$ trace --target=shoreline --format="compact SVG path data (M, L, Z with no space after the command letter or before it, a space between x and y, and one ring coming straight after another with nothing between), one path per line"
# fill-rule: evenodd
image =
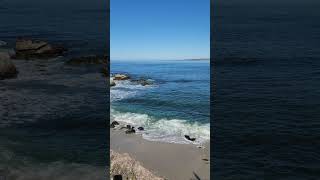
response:
M123 154L127 153L131 157L137 161L141 163L142 166L150 171L157 176L170 180L178 180L193 179L210 180L210 146L209 142L204 145L204 148L200 148L195 145L189 144L178 144L168 143L162 142L150 141L144 139L138 134L127 134L123 131L118 129L110 129L110 150Z

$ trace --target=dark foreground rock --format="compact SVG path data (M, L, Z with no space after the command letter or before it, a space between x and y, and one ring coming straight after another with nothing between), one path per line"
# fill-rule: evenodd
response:
M122 175L114 175L113 178L113 180L123 180Z
M131 129L125 131L126 134L132 134L136 132L133 126Z
M45 41L36 40L20 38L21 39L17 39L15 47L16 55L15 59L23 59L42 58L49 58L56 57L63 54L66 50L64 47L52 45Z
M185 137L187 140L194 141L196 140L196 138L192 138L188 135L185 135Z
M110 125L111 128L116 128L114 127L120 124L116 121L113 121Z
M2 79L13 78L17 76L18 72L10 57L10 54L7 52L0 52L0 80Z

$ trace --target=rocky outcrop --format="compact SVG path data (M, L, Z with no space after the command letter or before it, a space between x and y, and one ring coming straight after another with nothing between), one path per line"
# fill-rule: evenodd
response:
M114 121L110 124L110 128L115 128L118 124L119 126L119 122L115 121Z
M143 86L152 85L153 83L154 82L148 79L141 78L141 79L136 80L132 80L132 82L139 84Z
M127 75L123 74L115 74L113 77L114 80L127 80L131 78Z
M13 78L17 76L18 72L10 57L10 54L7 52L0 52L0 80L3 79L9 78Z
M14 58L21 59L40 58L49 58L58 56L63 54L63 52L67 50L66 49L60 46L54 46L45 41L36 40L20 38L16 42L15 49L16 53L16 57Z
M197 138L192 138L188 135L185 135L185 138L190 141L195 141L196 139Z
M135 127L132 127L124 132L127 134L134 134L136 132L134 128Z
M110 177L113 177L117 175L121 175L123 179L138 180L164 180L164 178L161 178L155 175L150 171L142 166L139 162L129 156L129 154L120 154L111 150L110 151Z

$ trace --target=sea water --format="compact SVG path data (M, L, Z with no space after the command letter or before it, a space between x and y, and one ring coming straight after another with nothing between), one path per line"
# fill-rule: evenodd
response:
M49 1L33 0L27 1L12 0L8 1L0 1L0 40L8 42L7 48L14 47L15 40L19 37L25 37L46 40L52 43L60 44L68 48L67 54L63 57L53 59L28 61L20 60L15 62L19 72L17 79L9 79L0 81L0 178L15 179L105 179L105 168L108 164L107 159L108 143L106 126L107 114L108 89L105 80L100 73L101 67L86 66L78 67L66 66L65 62L71 57L94 54L105 54L107 46L107 17L106 2L97 0L89 1Z
M111 121L116 120L138 127L143 126L145 131L138 131L146 140L174 143L191 143L200 144L210 141L210 64L209 60L200 61L182 60L148 60L140 61L142 60L119 61L115 60L111 62L111 73L123 73L128 74L133 79L145 79L151 81L152 85L143 86L130 80L122 81L116 81L116 86L112 87L110 91L111 107ZM195 143L185 139L184 135L188 135L196 138Z

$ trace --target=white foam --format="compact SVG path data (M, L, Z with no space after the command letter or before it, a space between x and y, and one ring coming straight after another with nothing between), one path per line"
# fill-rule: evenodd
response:
M209 123L207 124L202 124L195 122L191 123L186 120L178 119L157 119L153 117L146 114L132 113L128 112L124 113L119 112L111 108L111 121L115 121L114 120L128 124L130 124L136 127L140 126L144 127L145 131L137 131L141 134L143 138L152 141L156 141L173 143L186 144L202 144L210 140L210 127ZM184 135L188 135L191 137L195 137L196 141L193 142L185 139Z
M130 82L129 80L121 81L116 81L115 79L116 86L111 88L110 93L110 101L113 102L118 101L136 96L138 93L142 93L144 91L140 91L147 88L151 88L154 86L144 86Z
M192 143L195 144L201 144L206 142L210 140L210 124L201 124L196 122L192 123L189 121L181 119L157 119L153 117L146 114L133 113L129 112L123 113L115 110L111 107L110 121L117 121L132 125L136 127L141 126L145 128L145 131L137 131L137 133L142 135L143 138L152 141L168 142L171 143L188 144ZM110 97L111 102L119 101L125 99L131 98L135 96L140 95L148 88L152 88L157 86L143 86L126 80L124 81L115 81L116 86L111 88L110 93ZM191 137L195 137L196 141L193 142L185 139L184 135L188 135Z

